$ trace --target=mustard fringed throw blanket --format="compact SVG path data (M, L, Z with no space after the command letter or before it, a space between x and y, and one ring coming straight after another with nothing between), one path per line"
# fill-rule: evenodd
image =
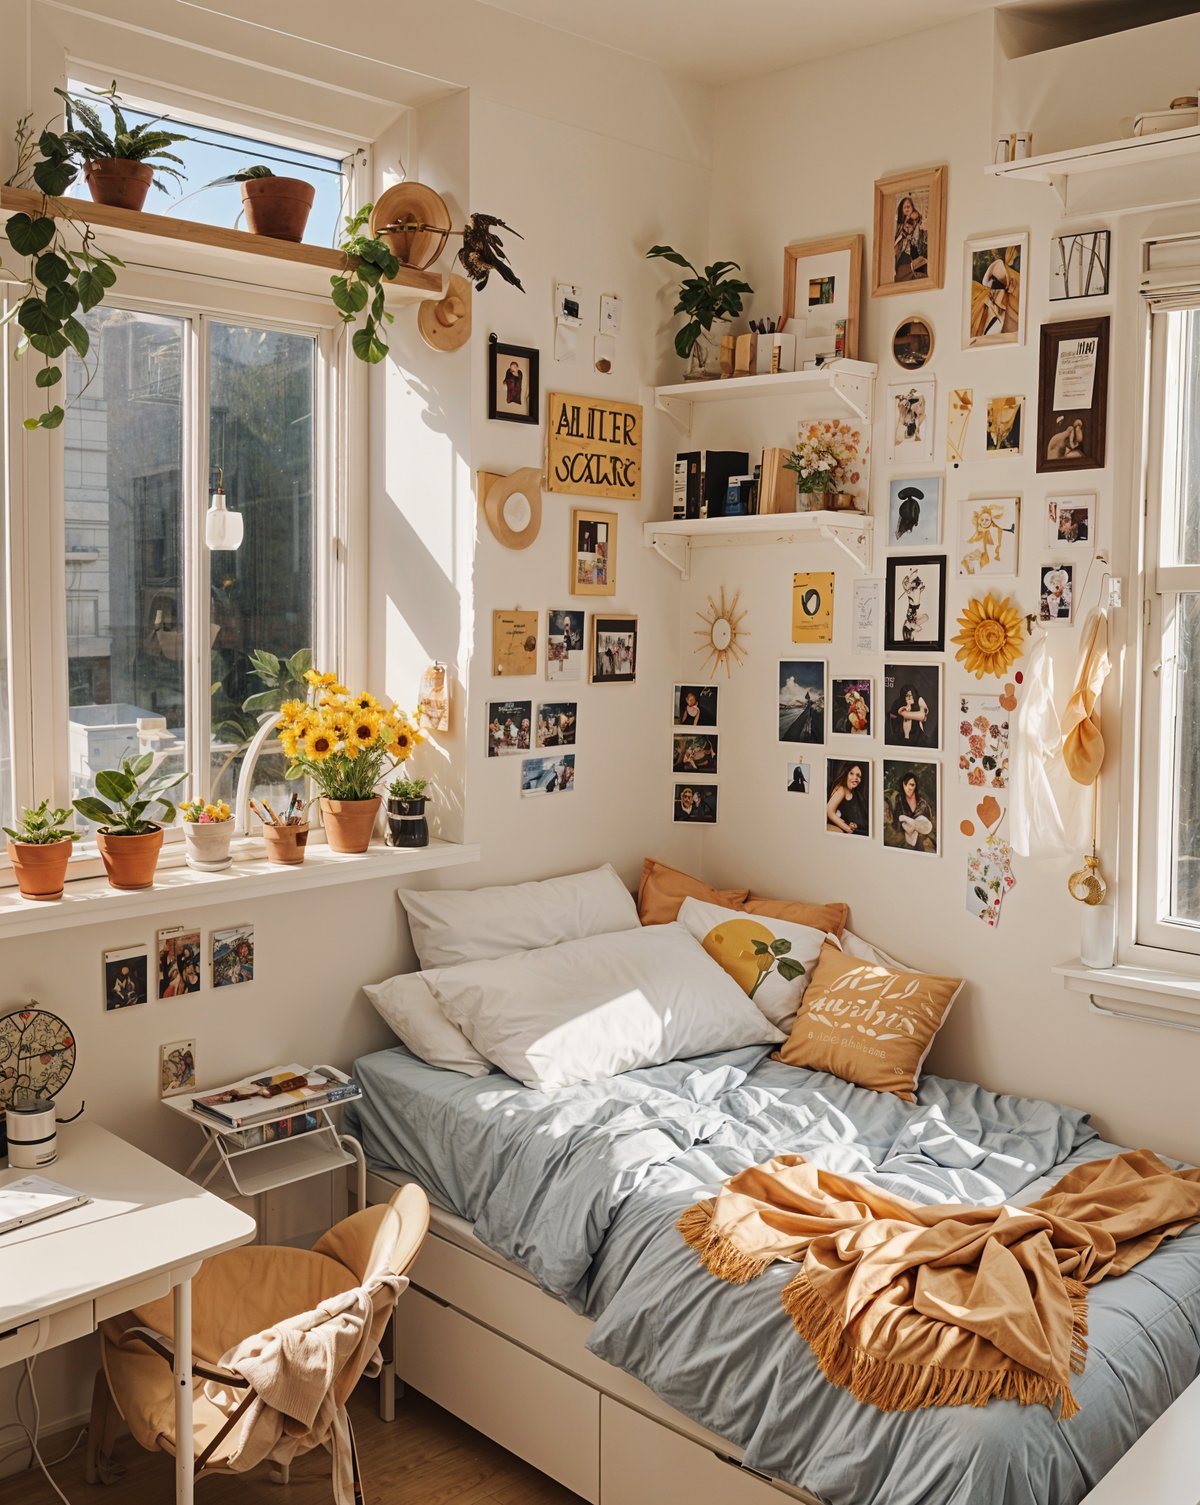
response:
M1024 1207L917 1206L787 1154L731 1178L713 1200L697 1203L683 1214L677 1226L711 1273L731 1283L749 1282L776 1260L794 1261L800 1268L781 1293L783 1305L831 1382L883 1410L910 1410L933 1405L982 1405L995 1396L1060 1409L1061 1420L1077 1414L1069 1374L1082 1371L1086 1355L1086 1291L1107 1276L1122 1274L1200 1217L1200 1170L1173 1172L1149 1151L1139 1150L1082 1166L1065 1175L1046 1196Z

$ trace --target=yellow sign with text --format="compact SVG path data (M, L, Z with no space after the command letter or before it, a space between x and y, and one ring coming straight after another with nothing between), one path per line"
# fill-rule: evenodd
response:
M793 574L792 643L831 643L833 639L834 572L807 572Z
M638 500L641 494L643 408L637 404L623 404L604 399L554 393L548 394L546 491L606 498Z

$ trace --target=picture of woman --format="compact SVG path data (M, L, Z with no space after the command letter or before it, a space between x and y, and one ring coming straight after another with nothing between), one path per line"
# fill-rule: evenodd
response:
M870 836L870 812L869 763L847 762L836 764L830 760L827 777L828 797L826 811L826 830L833 833L866 836Z
M1021 248L1018 244L998 249L973 251L972 256L971 304L969 330L969 344L1014 342L1019 334L1020 323Z
M928 236L924 217L911 194L904 194L898 197L893 238L894 281L900 283L925 278L928 273Z
M905 684L889 708L888 715L890 735L888 741L907 744L926 745L925 725L929 717L929 707L924 698L919 696L913 684Z
M937 749L940 745L940 668L935 665L885 663L882 684L882 703L884 711L884 742L889 746L906 748Z
M811 766L802 763L788 764L789 781L787 785L787 792L806 794L811 780Z
M894 848L936 855L939 844L937 825L937 765L884 761L884 845Z
M831 683L832 731L839 735L872 735L872 719L873 685L870 679L848 679L834 678Z
M944 649L946 609L946 559L944 555L929 555L913 558L892 555L886 559L885 614L884 648L889 651L924 652L940 652Z
M504 375L505 399L508 404L514 406L522 406L523 374L516 360L511 360Z
M673 740L673 771L677 773L694 774L715 774L718 769L718 737L676 735Z
M1075 418L1071 420L1059 419L1060 426L1050 437L1046 446L1046 460L1051 461L1060 461L1086 458L1084 446L1085 430L1082 418Z
M674 685L673 708L673 721L675 726L684 728L713 727L717 726L717 707L718 687L711 685L684 685Z

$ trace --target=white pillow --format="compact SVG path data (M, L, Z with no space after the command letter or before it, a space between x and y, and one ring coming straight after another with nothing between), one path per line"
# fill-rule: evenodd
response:
M552 1088L614 1076L633 1069L676 1059L785 1039L680 924L670 923L569 941L554 946L426 973L426 979L450 1021L460 1027L477 1050L513 1078L532 1088Z
M415 891L404 887L397 892L408 916L413 944L422 968L449 966L549 946L583 937L640 927L635 901L610 864L594 870L520 884L451 891Z
M399 1039L411 1052L431 1065L475 1077L486 1075L493 1069L488 1061L478 1054L460 1030L445 1017L422 975L418 972L395 976L376 985L364 985L364 991L375 1008Z
M701 943L705 951L726 971L766 1018L786 1033L791 1029L827 933L812 927L737 910L687 897L679 909L679 922ZM781 939L790 943L792 949L780 960L802 964L805 972L791 981L784 978L775 965L764 974L761 959L753 948L755 940L769 945Z
M907 963L899 961L871 943L856 935L848 929L844 929L839 939L840 948L847 954L876 966L881 965L904 971L918 971L922 969L910 967Z

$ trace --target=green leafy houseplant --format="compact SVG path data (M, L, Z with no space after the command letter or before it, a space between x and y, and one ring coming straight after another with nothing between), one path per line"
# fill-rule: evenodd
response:
M429 781L423 778L414 779L404 778L396 778L388 785L388 795L390 799L405 802L409 802L425 798L424 792Z
M748 995L751 1000L764 980L774 969L784 981L791 982L805 975L805 969L802 963L790 958L791 942L785 939L777 939L769 943L759 940L753 940L754 952L761 970Z
M3 827L4 832L13 842L25 845L50 845L65 841L74 842L80 839L78 833L64 824L70 818L70 810L59 808L51 809L49 799L45 799L34 809L24 809L17 828Z
M365 312L362 324L353 334L352 347L354 355L368 364L377 364L385 358L389 347L381 337L381 327L394 321L394 315L384 307L383 280L394 278L401 263L385 241L366 233L373 207L369 202L345 220L344 236L338 247L347 259L344 268L331 277L332 299L345 323L352 324Z
M689 358L698 339L710 330L715 319L736 318L743 310L743 296L754 292L748 283L731 277L730 273L741 270L739 264L731 261L718 261L705 267L703 274L689 261L669 245L655 245L646 254L647 259L662 258L694 274L682 280L674 312L687 315L687 322L676 334L674 343L677 354L684 359Z
M124 759L119 769L100 771L95 778L97 796L85 796L72 802L74 809L85 818L97 824L105 836L132 837L152 834L160 829L160 823L147 818L146 812L153 806L159 806L162 823L172 824L177 816L174 804L162 796L188 778L188 773L163 774L147 779L154 761L154 754L147 752L134 759Z
M147 119L131 127L121 109L115 81L105 90L90 89L86 96L73 95L57 87L54 92L63 100L67 128L62 137L73 157L84 164L116 161L140 163L152 169L154 185L166 193L165 185L158 180L165 175L184 182L182 159L168 148L191 139L187 135L159 129L166 116ZM113 116L111 133L106 127L93 101L109 108Z
M238 217L245 216L247 227L251 233L298 243L302 240L315 197L315 186L304 179L277 175L265 164L253 164L205 184L205 189L234 185L241 187L242 210Z
M78 834L64 824L71 814L68 809L51 808L49 800L43 800L36 808L24 810L16 828L3 827L9 839L8 852L22 897L29 900L52 901L61 898L73 843L79 839Z

